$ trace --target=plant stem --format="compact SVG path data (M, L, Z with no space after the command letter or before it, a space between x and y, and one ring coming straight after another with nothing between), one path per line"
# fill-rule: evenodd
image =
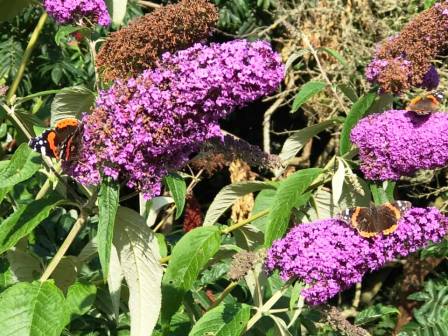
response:
M14 107L9 107L5 104L1 104L1 105L5 110L7 112L7 116L11 118L13 122L17 125L27 138L30 139L32 136L28 130L22 122L15 113Z
M264 210L252 216L247 219L232 225L226 228L221 231L222 234L227 234L251 222L257 219L267 215L269 212L269 210Z
M60 262L64 256L70 246L83 226L87 218L87 215L85 211L81 211L80 217L77 219L69 233L61 246L42 275L40 279L41 283L45 281L49 278Z
M23 77L26 68L33 50L36 44L38 38L43 28L48 15L45 11L41 16L31 36L27 46L16 76L15 77L6 97L6 102L11 105L11 99L15 94L19 85L19 84Z
M57 267L60 262L80 231L87 219L88 214L87 210L89 210L95 203L97 196L96 191L89 200L86 205L82 207L79 218L77 219L69 233L57 252L45 270L40 279L41 282L48 280L48 279Z
M224 299L238 284L238 282L234 281L228 284L230 285L227 286L216 300L216 301L211 304L207 310L209 311L219 305Z
M254 316L248 321L246 328L246 332L251 329L260 318L264 316L265 313L269 312L274 305L283 295L287 290L292 282L292 280L289 280L284 286L274 293L271 297L262 307L258 309Z

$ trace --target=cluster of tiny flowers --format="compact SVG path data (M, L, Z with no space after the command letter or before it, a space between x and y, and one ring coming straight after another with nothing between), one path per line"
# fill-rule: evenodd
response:
M436 4L431 8L419 14L410 22L404 27L400 33L385 40L378 46L373 59L370 64L366 67L365 75L367 80L379 86L381 93L385 93L400 94L408 90L413 86L429 89L434 89L438 84L439 80L437 72L431 63L436 56L444 51L448 46L448 1L443 1Z
M53 17L57 22L62 24L79 23L83 18L87 18L94 23L104 26L108 26L110 24L111 20L104 0L44 0L44 6L49 15Z
M301 292L307 303L314 305L323 303L337 294L354 284L361 281L364 274L382 267L387 262L399 257L403 257L426 246L432 242L438 242L442 240L448 228L448 220L436 208L411 208L400 220L397 230L389 235L381 235L370 239L361 237L358 233L344 222L337 219L329 219L300 225L292 229L283 239L277 240L269 250L265 265L266 269L270 272L278 269L281 277L284 281L295 277L304 282L308 287Z
M170 171L181 168L189 159L190 155L206 140L222 136L218 122L219 119L225 117L235 109L272 92L277 89L284 75L284 67L278 54L272 51L268 43L239 40L221 44L212 44L208 46L198 44L174 54L165 53L156 68L146 70L137 78L124 81L117 81L109 90L101 92L92 114L83 116L83 138L79 157L76 161L68 162L65 167L66 171L84 184L98 184L101 174L125 181L129 187L136 187L148 198L160 193L161 179Z
M397 180L402 176L408 176L420 169L432 169L446 165L448 161L448 114L443 112L436 112L424 116L420 116L411 111L399 110L390 110L383 113L371 115L361 120L353 129L351 133L351 141L358 146L361 163L360 167L366 178L373 180Z

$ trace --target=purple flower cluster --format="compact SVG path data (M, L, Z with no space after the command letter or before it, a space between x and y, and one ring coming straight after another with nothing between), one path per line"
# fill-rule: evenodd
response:
M93 22L103 26L108 26L111 20L104 0L45 0L44 3L45 10L59 23L63 24L76 23L85 17Z
M279 270L282 279L298 278L309 286L301 292L306 301L313 305L323 303L338 293L361 281L364 274L380 268L387 262L400 256L404 257L426 246L431 242L438 242L442 240L448 228L448 219L435 208L411 208L400 220L397 230L389 235L382 235L369 239L359 236L357 232L345 223L337 219L328 219L299 225L291 230L283 239L277 240L269 250L265 265L268 271Z
M83 132L82 149L77 160L66 164L66 171L84 184L98 184L101 174L125 181L129 187L136 187L148 198L160 193L162 179L169 171L181 168L188 160L190 155L206 140L222 136L218 122L220 118L225 117L235 109L272 92L277 89L284 76L284 67L278 54L272 51L268 43L239 40L221 44L212 44L208 46L197 44L192 47L174 54L165 53L156 68L147 70L136 78L123 81L117 81L109 90L101 92L92 114L83 116Z
M446 165L448 161L448 114L443 112L436 112L422 117L411 111L399 110L390 110L380 114L371 115L361 120L353 129L351 133L351 141L359 147L359 154L361 161L361 169L366 178L373 180L397 180L402 176L408 176L420 169L432 169Z
M440 78L436 69L432 64L431 66L426 74L424 75L423 80L419 87L421 87L427 90L432 90L436 89L439 85L440 81Z

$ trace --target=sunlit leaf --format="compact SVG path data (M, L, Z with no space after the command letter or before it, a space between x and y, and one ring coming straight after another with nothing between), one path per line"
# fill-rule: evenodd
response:
M191 287L199 273L213 255L218 251L221 240L220 230L215 226L209 227L201 227L194 229L186 234L181 239L175 246L172 252L170 261L162 281L162 308L161 317L162 325L167 328L170 320L179 307L185 294Z
M312 97L323 90L327 85L325 82L313 81L311 81L304 84L296 95L293 102L291 111L292 113L297 111L302 105Z
M165 177L165 181L172 195L176 205L176 214L175 219L178 219L181 215L183 211L185 205L186 195L186 185L185 181L181 176L177 174L171 173Z
M40 154L34 151L26 144L21 144L17 149L9 162L9 164L0 166L0 188L8 188L28 179L34 175L41 167L41 162Z
M66 302L66 314L68 314L70 321L85 314L88 312L95 301L96 293L96 286L92 284L77 282L68 288Z
M315 180L322 170L318 168L311 168L298 171L282 181L277 190L275 198L273 201L271 211L268 216L268 224L266 228L265 245L267 247L271 246L274 240L282 237L288 226L292 208L296 205L299 199L309 186Z
M2 335L27 336L59 336L68 320L65 314L65 300L62 292L56 287L52 281L41 282L36 281L32 283L22 282L14 285L0 294L0 329Z
M90 90L82 86L74 86L62 89L58 94L56 94L51 105L51 124L53 127L58 120L66 118L74 118L81 119L81 114L89 112L95 101L95 94Z
M244 182L232 184L225 187L218 193L213 201L210 206L205 216L203 226L209 226L215 224L217 221L224 213L238 198L250 193L265 189L275 189L275 185L273 183L265 182L253 181L248 182Z
M119 207L117 212L113 242L118 254L122 271L129 289L129 300L128 304L130 313L131 325L130 336L145 336L150 335L158 320L161 304L161 281L163 272L160 262L160 255L157 241L153 232L145 223L145 219L133 210L125 207Z

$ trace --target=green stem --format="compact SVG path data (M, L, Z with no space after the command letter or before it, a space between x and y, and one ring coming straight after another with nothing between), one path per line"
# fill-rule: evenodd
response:
M55 90L48 90L39 92L32 94L29 95L25 97L21 97L17 99L17 104L21 104L25 102L34 98L43 96L48 95L56 94L60 92L62 90L58 89L53 89Z
M251 222L257 219L267 215L269 212L269 210L264 210L252 216L247 219L232 225L226 228L221 231L222 234L227 234Z
M48 15L45 11L41 16L31 36L27 46L16 76L10 88L6 97L6 102L11 105L11 99L15 94L19 85L19 84L23 77L26 68L33 50L36 44L38 38L43 28Z
M24 134L28 139L32 138L32 135L15 113L14 107L9 107L5 104L1 104L1 105L5 110L7 113L8 117L12 119L12 120Z
M86 205L82 207L79 218L77 219L69 233L57 252L45 270L40 279L41 282L48 280L48 279L57 267L60 262L71 245L75 239L81 229L84 225L87 219L88 215L88 211L95 203L97 197L97 193L94 193Z
M213 302L207 310L210 310L214 308L220 304L224 299L238 284L238 282L234 281L228 285L220 295L215 302Z

